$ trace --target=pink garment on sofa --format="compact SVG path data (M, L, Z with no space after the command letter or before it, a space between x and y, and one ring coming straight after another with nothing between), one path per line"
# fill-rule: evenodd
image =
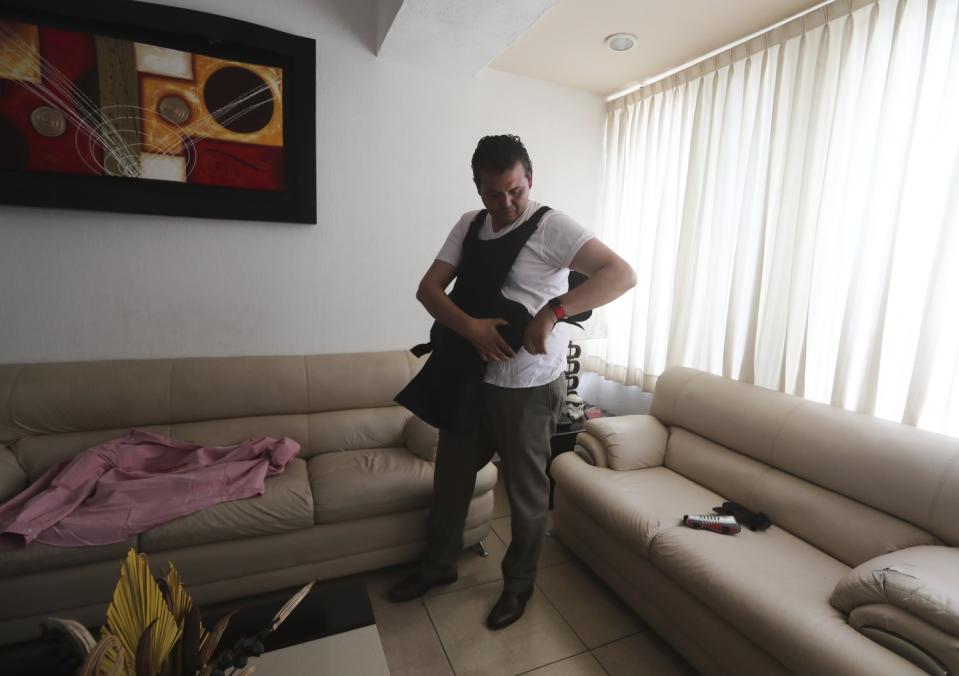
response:
M83 451L72 459L50 469L29 487L0 507L0 550L18 549L33 541L64 547L115 543L155 526L219 503L261 495L264 491L266 477L280 474L301 447L293 439L263 437L246 440L234 446L204 447L133 429L129 434Z

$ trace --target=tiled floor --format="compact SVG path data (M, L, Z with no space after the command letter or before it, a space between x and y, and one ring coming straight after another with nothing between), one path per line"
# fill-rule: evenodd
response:
M555 537L548 537L543 547L536 587L522 619L508 628L494 632L486 628L483 620L502 590L500 563L510 537L509 508L501 484L496 488L493 529L486 541L490 556L484 559L472 551L465 551L459 565L459 580L451 586L434 589L423 599L396 605L385 599L389 587L412 568L405 565L365 575L379 631L392 676L510 676L518 674L548 676L694 676L695 672L626 605L583 565Z

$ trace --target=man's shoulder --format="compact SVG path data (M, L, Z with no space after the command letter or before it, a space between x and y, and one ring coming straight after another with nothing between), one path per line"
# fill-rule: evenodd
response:
M580 222L567 213L559 209L552 208L544 215L543 220L544 225L548 224L552 228L559 228L578 231L587 230Z
M451 234L456 233L461 237L465 236L466 232L473 221L482 209L475 209L463 213L458 219L451 229Z
M481 212L485 212L485 209L474 209L465 212L460 216L454 228L463 230L467 229Z

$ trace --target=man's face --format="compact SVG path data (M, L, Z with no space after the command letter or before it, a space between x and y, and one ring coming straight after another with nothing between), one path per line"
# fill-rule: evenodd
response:
M478 173L479 183L478 191L483 203L492 216L493 224L496 229L507 226L515 221L527 208L529 196L529 191L532 185L532 177L527 177L522 161L517 161L512 168L502 173L498 173L480 169Z

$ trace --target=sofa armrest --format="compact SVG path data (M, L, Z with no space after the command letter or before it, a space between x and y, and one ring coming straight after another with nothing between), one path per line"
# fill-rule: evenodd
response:
M438 429L430 425L413 414L404 427L403 438L404 444L411 452L424 460L431 462L435 461L438 438Z
M601 440L593 436L587 432L580 432L577 436L573 451L577 455L581 457L587 463L594 466L604 468L608 468L608 461L605 447Z
M14 454L4 445L0 443L0 504L1 504L12 498L24 489L27 485L27 476L20 466Z
M865 634L882 642L880 631L901 637L959 672L959 547L925 545L907 548L871 559L851 570L836 586L829 600L833 606L849 615L850 623Z
M654 417L649 415L631 415L593 419L586 423L586 432L593 437L602 445L605 455L605 465L612 469L619 470L630 470L661 466L664 461L668 434L668 429ZM586 435L580 434L576 442L580 445L580 437L585 442ZM600 454L596 453L594 458Z

